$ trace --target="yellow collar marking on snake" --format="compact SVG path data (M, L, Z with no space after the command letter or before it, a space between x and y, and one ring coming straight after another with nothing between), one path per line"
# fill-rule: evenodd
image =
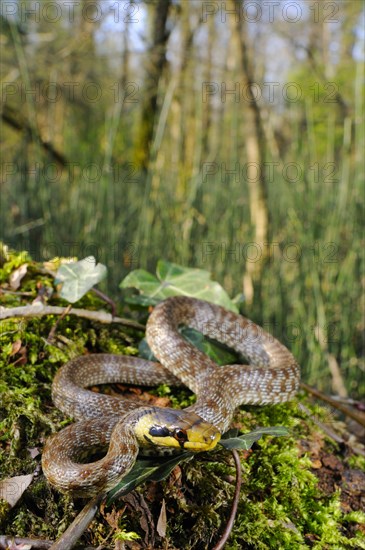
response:
M221 435L219 430L193 413L189 413L189 422L182 418L181 411L169 409L165 409L163 414L145 413L134 426L134 431L140 446L148 446L167 447L196 452L211 451L216 446L220 439Z

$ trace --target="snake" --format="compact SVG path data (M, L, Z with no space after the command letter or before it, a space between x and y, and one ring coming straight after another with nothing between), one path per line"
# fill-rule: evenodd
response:
M157 453L190 451L194 453L213 450L229 427L236 409L241 405L256 405L275 404L291 400L298 390L300 374L299 365L290 351L274 337L252 321L226 308L200 299L184 296L172 296L160 302L153 309L146 324L146 340L157 362L131 356L98 353L80 356L70 360L58 370L52 384L52 401L62 411L76 421L48 438L42 456L42 467L47 480L59 491L82 497L106 493L120 482L132 469L139 453ZM118 383L145 386L167 385L187 387L196 395L195 403L183 409L166 408L148 405L141 400L121 398L91 391L89 387L108 383ZM234 350L243 363L220 366L185 338L180 331L183 326L197 330L205 336ZM90 461L90 456L95 448L104 449L102 456Z

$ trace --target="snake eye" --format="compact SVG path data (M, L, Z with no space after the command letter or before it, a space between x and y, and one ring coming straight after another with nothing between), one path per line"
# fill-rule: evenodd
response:
M169 429L165 426L152 426L149 430L149 435L159 437L166 437L170 435L170 433Z
M181 444L185 443L188 439L188 437L186 431L178 428L176 429L175 429L173 433L173 437Z

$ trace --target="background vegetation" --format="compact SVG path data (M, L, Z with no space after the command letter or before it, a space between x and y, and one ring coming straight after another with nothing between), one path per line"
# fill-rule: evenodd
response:
M232 296L243 292L242 312L274 333L292 349L301 364L305 380L318 387L344 396L364 394L363 285L363 162L364 140L363 51L364 15L362 2L215 2L173 0L129 1L36 2L3 1L1 34L2 122L1 220L2 238L17 250L27 249L35 259L42 261L57 256L86 256L92 254L109 267L109 292L117 294L117 283L132 269L139 267L154 270L158 258L210 270Z

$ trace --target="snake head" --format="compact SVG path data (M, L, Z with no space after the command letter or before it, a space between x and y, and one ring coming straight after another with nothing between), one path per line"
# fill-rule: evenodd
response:
M141 446L151 446L175 448L195 452L210 451L216 446L220 439L221 435L217 428L205 421L199 416L193 412L180 410L170 409L155 408L141 417L135 428L135 432L139 441Z

